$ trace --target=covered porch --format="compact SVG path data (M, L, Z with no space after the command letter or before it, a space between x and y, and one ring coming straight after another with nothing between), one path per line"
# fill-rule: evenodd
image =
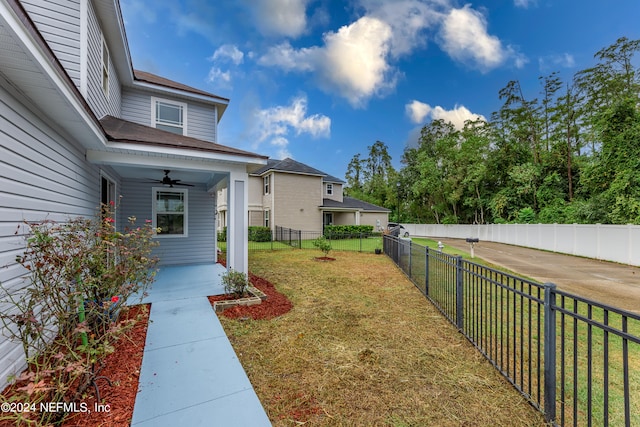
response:
M226 258L228 267L246 274L248 270L248 221L246 213L248 209L248 173L266 163L266 157L202 140L174 134L112 117L108 116L100 120L109 139L106 150L88 150L86 159L101 167L101 191L103 203L113 203L117 205L116 224L121 231L128 225L128 218L135 217L139 224L148 221L162 230L154 238L160 245L153 250L163 266L174 265L210 264L217 262L216 215L216 198L219 191L225 188L226 202L229 208L228 217L228 237Z

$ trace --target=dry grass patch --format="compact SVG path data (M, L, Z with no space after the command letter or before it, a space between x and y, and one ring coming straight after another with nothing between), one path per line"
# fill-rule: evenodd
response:
M447 426L544 426L543 419L439 313L386 257L368 254L338 252L333 255L338 259L330 263L319 263L313 260L317 252L298 250L285 253L251 253L250 266L252 272L267 279L292 300L295 308L284 316L266 321L221 320L274 426L308 425Z

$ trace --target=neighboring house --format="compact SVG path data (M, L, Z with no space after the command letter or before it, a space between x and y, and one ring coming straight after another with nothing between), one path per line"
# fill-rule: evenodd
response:
M125 225L127 216L135 216L141 221L150 219L163 230L157 237L161 245L155 250L162 264L208 263L216 261L215 216L217 192L224 187L229 214L228 266L237 270L247 272L247 224L249 173L265 165L267 157L217 144L217 125L228 104L228 99L160 77L133 69L118 0L0 0L0 281L5 289L18 290L28 283L23 279L26 271L14 261L24 248L24 235L16 233L22 221L65 220L73 216L94 216L101 202L116 201L122 195L117 219L117 227ZM0 385L7 376L25 365L21 346L0 337Z
M249 181L249 212L248 224L254 226L264 226L274 229L279 226L306 231L322 232L325 225L373 225L375 230L381 230L387 227L390 210L356 199L343 196L344 181L297 161L288 158L283 160L269 160L265 166L251 173ZM223 191L218 198L218 230L227 225L228 211Z

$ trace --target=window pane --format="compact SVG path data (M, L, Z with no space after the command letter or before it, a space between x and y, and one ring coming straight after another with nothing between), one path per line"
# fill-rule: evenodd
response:
M170 126L157 123L155 128L170 132L180 135L183 135L183 129L182 127Z
M169 192L158 192L157 195L156 206L156 210L158 213L163 212L184 212L184 197L183 193Z
M182 111L182 106L173 104L169 104L161 102L156 102L156 118L157 122L182 126L183 122Z
M166 235L167 234L184 234L184 215L166 214L157 214L157 227L160 227L160 234Z

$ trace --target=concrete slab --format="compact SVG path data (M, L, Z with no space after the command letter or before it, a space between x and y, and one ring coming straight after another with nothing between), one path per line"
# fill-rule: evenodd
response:
M226 272L225 267L219 264L193 264L195 265L165 266L160 268L153 283L147 291L147 296L134 295L128 300L128 304L150 303L158 301L171 301L202 296L219 295L224 294L224 287L221 281L221 275Z
M215 315L212 306L206 298L193 298L170 301L162 301L154 302L152 306L153 320L148 327L145 347L145 351L176 345L216 338L227 337L219 321L212 321ZM205 316L212 317L210 322Z
M193 427L217 425L233 427L256 426L271 426L270 422L211 305L206 296L225 293L219 276L226 271L222 265L207 265L162 267L148 294L142 301L152 303L139 383L131 426L173 426L180 425Z

